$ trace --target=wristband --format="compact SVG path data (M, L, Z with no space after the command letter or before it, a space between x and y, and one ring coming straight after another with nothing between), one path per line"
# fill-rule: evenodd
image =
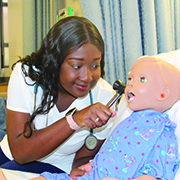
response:
M71 114L67 116L66 117L67 121L71 129L76 130L80 129L80 128L73 119L72 114Z
M71 129L76 130L80 129L80 128L75 121L74 122L72 115L78 110L75 108L71 110L67 113L66 118L67 121Z

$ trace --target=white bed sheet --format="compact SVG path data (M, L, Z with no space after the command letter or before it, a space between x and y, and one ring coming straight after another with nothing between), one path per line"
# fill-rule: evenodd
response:
M32 178L37 177L40 175L38 174L25 172L13 170L2 169L3 173L4 173L6 178L9 180L27 180Z

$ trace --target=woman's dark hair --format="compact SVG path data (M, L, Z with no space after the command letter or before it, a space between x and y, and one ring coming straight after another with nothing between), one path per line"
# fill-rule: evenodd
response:
M30 137L33 131L31 126L34 119L36 115L41 114L47 114L52 107L54 106L57 101L58 97L59 77L59 73L63 62L68 55L74 51L80 48L83 44L91 43L97 47L100 51L102 56L101 63L101 77L103 77L105 73L104 70L104 42L96 26L87 19L83 17L71 16L63 19L59 21L51 28L46 36L43 40L40 48L37 52L33 52L31 55L21 59L17 62L22 62L22 69L25 76L30 77L34 82L34 84L40 84L43 88L43 96L41 104L34 112L30 117L30 118L25 125L24 132L24 137ZM26 71L25 66L28 66L28 71ZM28 127L29 131L26 131ZM38 69L38 71L34 69Z

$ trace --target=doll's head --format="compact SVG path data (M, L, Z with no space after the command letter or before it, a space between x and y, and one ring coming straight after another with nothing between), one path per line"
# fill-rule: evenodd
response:
M125 91L126 98L130 109L134 111L138 111L148 109L152 109L161 113L167 110L173 106L180 98L180 71L174 66L167 62L157 58L148 56L139 58L133 65L128 78L128 82Z

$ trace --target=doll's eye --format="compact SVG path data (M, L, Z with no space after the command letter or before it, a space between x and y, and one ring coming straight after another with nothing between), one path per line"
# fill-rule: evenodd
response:
M132 78L130 77L128 77L128 81L131 82L132 80Z
M145 77L141 77L140 80L143 84L144 83L148 81L147 80Z

